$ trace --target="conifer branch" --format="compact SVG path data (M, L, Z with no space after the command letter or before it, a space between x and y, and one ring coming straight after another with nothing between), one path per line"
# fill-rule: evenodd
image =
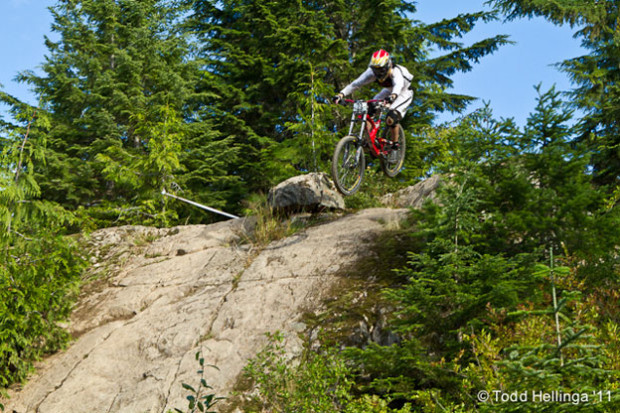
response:
M23 153L27 141L29 136L31 125L36 117L37 111L36 113L36 109L33 115L29 121L27 125L26 133L22 142L19 155L19 158L15 175L15 182L17 183L20 175L20 171L22 167Z
M559 310L557 299L555 278L553 249L551 246L550 251L550 272L552 284L552 292L554 311L555 322L556 326L557 344L557 349L559 353L560 359L560 366L563 367L564 363L562 349L562 344L561 331L559 317Z

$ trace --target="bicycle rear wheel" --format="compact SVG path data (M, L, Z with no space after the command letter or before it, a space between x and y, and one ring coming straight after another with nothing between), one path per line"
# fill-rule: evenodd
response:
M399 128L399 150L391 150L387 155L381 156L380 161L383 172L389 177L395 177L399 173L403 166L405 158L406 146L406 140L404 132L401 125ZM387 127L384 132L384 137L390 133Z
M349 135L342 138L337 144L333 154L331 172L334 183L339 191L346 196L354 194L360 187L363 177L365 169L365 158L364 153L356 137Z

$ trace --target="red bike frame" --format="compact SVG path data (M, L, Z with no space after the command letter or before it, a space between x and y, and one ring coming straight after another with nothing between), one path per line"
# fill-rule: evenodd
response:
M354 109L351 120L349 135L352 135L355 122L362 122L363 124L359 134L358 139L362 140L364 130L367 130L369 139L367 141L370 154L375 157L379 157L381 155L387 155L391 150L391 145L387 145L389 141L378 135L382 123L383 113L386 107L384 101L375 99L364 101L356 101L348 99L343 100L350 104L354 104ZM368 114L369 104L378 103L378 109L380 112L376 120ZM370 124L371 128L368 130L367 125ZM361 103L365 105L358 105Z
M395 177L400 171L404 164L406 144L406 139L402 128L398 131L400 144L398 149L393 148L394 144L390 141L391 131L382 126L388 106L385 102L377 100L344 100L343 103L354 104L348 134L340 139L336 145L332 159L331 174L337 189L344 195L353 195L360 187L366 166L365 152L369 152L372 157L377 158L386 176ZM377 104L377 111L369 116L369 104ZM366 137L364 132L368 132Z

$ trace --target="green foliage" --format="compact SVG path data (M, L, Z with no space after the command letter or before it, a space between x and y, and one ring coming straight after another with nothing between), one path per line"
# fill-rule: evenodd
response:
M62 2L51 8L54 19L52 30L59 34L58 42L45 41L50 53L42 67L44 76L24 71L17 79L32 85L39 96L50 126L47 138L46 163L36 165L35 176L43 197L73 210L82 208L91 214L84 217L95 227L129 223L168 225L177 221L180 212L187 216L188 207L179 203L168 203L158 195L164 187L168 192L185 191L185 196L220 208L228 200L238 200L237 180L230 171L238 150L229 148L230 142L211 128L208 122L195 120L204 109L201 95L196 92L196 84L200 81L199 64L190 58L190 39L180 26L188 7L177 1L84 1ZM0 100L11 105L13 114L21 117L28 112L22 104L9 96L2 95ZM204 215L196 214L198 221L205 219Z
M598 183L616 187L620 178L620 161L617 153L620 142L620 131L616 121L620 108L620 90L617 83L620 78L620 69L616 63L620 55L620 40L617 29L617 22L620 15L618 2L589 0L583 1L563 0L550 2L542 0L492 0L493 4L510 19L522 17L543 16L557 25L567 24L577 29L575 37L581 38L583 47L589 50L589 54L565 60L559 65L571 78L575 85L571 93L571 105L585 113L580 123L580 140L586 142L593 156L592 163Z
M257 220L251 241L261 247L296 230L268 207L260 191L296 173L325 170L333 147L348 119L348 109L322 104L366 67L370 52L382 46L414 74L415 107L403 122L409 143L407 166L397 179L385 179L373 164L361 193L346 200L350 208L378 206L378 197L435 172L445 175L438 203L417 212L406 265L396 271L382 299L392 310L389 327L400 339L391 347L372 343L360 350L307 352L298 360L287 359L281 335L270 336L269 344L245 369L258 388L255 402L262 410L311 412L520 411L532 406L476 403L476 390L588 389L617 391L620 366L618 304L619 148L618 111L618 3L609 1L491 0L508 18L543 16L557 24L573 24L590 54L561 63L576 84L569 110L554 88L542 92L524 128L519 129L511 119L495 120L489 106L439 129L430 127L437 111L462 112L471 98L449 93L453 73L463 72L508 41L500 35L466 46L458 41L478 23L496 19L496 12L473 12L428 25L415 20L415 3L401 0L343 2L280 1L79 0L59 2L51 8L58 40L45 39L49 51L40 76L26 70L18 78L32 86L41 100L36 109L0 91L0 102L9 105L13 119L0 124L0 387L24 378L33 360L66 344L68 337L58 324L67 318L85 262L65 233L119 224L171 225L180 222L210 222L215 218L159 195L162 189L229 212L245 210ZM217 400L204 379L204 361L200 356L200 387L187 386L190 412L209 410ZM566 267L555 268L550 286L551 267L536 266L548 248L563 252ZM579 406L582 410L614 409L617 397L609 405ZM575 129L569 126L574 113L586 113ZM549 291L560 297L549 308ZM374 85L362 93L376 93Z
M289 359L286 355L284 337L279 333L267 335L269 343L248 364L244 369L245 374L255 383L259 392L258 400L260 407L260 411L267 409L278 412L332 412L337 410L345 403L349 396L348 392L351 384L346 368L342 360L333 352L322 354L307 352L302 360L295 366L295 361Z
M6 124L0 132L1 143L0 150L0 213L2 217L0 224L0 388L5 388L12 383L24 380L35 360L64 346L70 337L59 324L66 321L77 296L80 274L86 263L85 257L79 253L76 243L64 236L65 229L74 219L73 215L55 203L39 199L41 192L33 170L45 161L47 131L49 124L47 114L24 107L23 115L28 112L32 115L21 120L27 121L26 127Z
M408 406L397 410L389 408L387 402L377 397L365 396L355 399L351 394L352 384L350 372L339 352L332 348L319 352L307 350L299 360L292 359L286 354L284 337L278 332L274 334L267 334L268 343L248 364L244 369L244 373L252 382L258 392L253 401L243 406L245 412L257 412L262 411L285 412L331 413L335 411L350 413L407 413L411 411Z
M389 408L387 401L375 395L371 396L367 395L363 395L363 396L350 402L343 411L345 413L408 413L412 412L410 406L408 405L400 409L395 409Z
M609 344L596 326L591 324L593 311L587 311L588 305L580 292L566 289L561 292L561 300L552 302L551 308L536 309L529 306L514 312L501 314L492 312L495 323L489 324L492 333L483 331L465 336L465 342L470 343L474 358L460 373L467 378L462 382L465 388L484 389L491 394L499 389L505 394L524 394L527 398L508 402L491 397L488 402L479 406L481 411L549 411L549 403L534 403L533 392L564 394L569 396L568 402L554 403L552 411L586 411L609 412L616 410L620 402L617 391L618 370L612 359L617 356L617 350L612 358L607 357L612 353L600 351ZM543 277L549 282L555 298L556 287L564 287L574 280L574 271L566 267L550 267L539 265L534 277Z
M414 73L415 111L404 121L405 128L413 131L430 123L436 111L447 110L462 111L471 98L445 93L451 84L450 76L457 71L469 71L472 64L507 42L505 36L499 36L465 47L456 40L474 28L476 22L494 19L493 13L471 13L430 25L424 25L410 18L416 10L412 3L399 0L383 2L362 1L352 4L340 1L320 5L314 2L294 1L277 2L229 1L217 2L201 0L194 2L194 13L188 24L196 33L200 41L205 74L212 81L204 84L204 91L216 97L212 101L212 111L207 116L223 134L235 137L235 142L246 155L239 172L250 191L265 190L267 185L301 171L320 169L330 158L330 146L337 142L332 135L335 130L341 130L346 121L339 108L316 105L349 82L365 68L370 55L379 45L390 50L398 62L406 65ZM427 60L428 49L434 46L446 51L447 55ZM407 176L410 181L417 176Z
M77 297L81 271L85 265L85 258L78 253L77 245L54 233L55 231L42 230L36 234L29 234L38 238L13 238L2 243L0 275L0 387L6 387L12 383L24 380L31 367L33 361L64 346L70 339L69 334L59 325L67 320Z
M454 128L443 131L440 136L444 141L434 155L440 172L456 174L457 178L467 173L470 185L475 188L476 216L472 218L480 222L480 230L476 233L479 253L500 253L514 255L524 252L531 252L542 245L552 246L556 250L567 250L584 258L605 257L605 262L613 266L614 259L608 256L618 238L611 230L619 219L617 211L608 208L606 192L592 184L588 165L590 157L586 147L573 141L574 131L567 126L571 112L564 109L558 93L554 88L544 93L539 89L538 103L523 131L518 131L511 120L500 122L493 120L488 110L472 114Z
M280 214L270 206L266 196L263 194L257 194L250 197L246 202L246 206L245 213L253 223L253 227L247 240L259 248L263 248L273 241L281 239L294 233L296 228Z
M544 392L557 391L570 394L575 393L593 395L601 385L610 383L619 373L604 369L606 362L593 333L596 327L579 321L578 314L572 315L568 307L578 307L581 296L580 291L563 291L561 299L556 301L556 277L569 276L571 270L567 267L554 267L553 260L550 267L539 265L533 277L543 277L551 282L553 301L551 309L539 311L520 311L508 314L508 317L538 316L545 315L555 318L555 334L550 334L547 326L547 334L541 335L544 340L531 343L525 343L509 346L503 352L507 355L498 364L505 378L505 387L508 392L517 391L529 391L533 389ZM610 394L609 400L592 397L593 401L580 401L579 410L603 410L617 404L620 400L615 394L612 401ZM497 405L493 411L513 411L519 406L524 407L518 401L509 407ZM557 411L574 411L575 407L574 403L558 407ZM607 386L606 391L612 390Z
M218 397L214 394L203 394L204 391L211 391L212 387L208 385L206 379L204 378L205 366L217 369L217 367L213 365L205 365L205 359L201 357L201 353L197 351L195 357L201 367L197 372L200 376L200 382L197 389L183 382L182 387L191 393L187 397L188 403L188 407L186 411L175 408L174 412L181 413L195 413L198 411L208 413L215 413L215 411L209 409L213 408L218 401L226 399L222 397Z
M613 391L613 364L603 358L596 346L605 341L602 335L613 316L607 315L591 324L575 318L575 308L582 308L578 291L591 303L600 286L618 284L617 258L611 255L619 241L618 234L608 230L618 224L617 211L606 206L606 193L589 182L588 155L583 146L572 141L573 132L567 125L572 112L564 110L555 89L542 93L539 88L538 104L523 131L518 130L511 120L495 121L487 108L464 118L458 125L431 133L426 138L438 169L444 173L444 183L439 192L439 204L429 204L416 214L415 247L409 254L409 264L396 272L402 283L385 291L385 296L395 307L389 327L400 336L401 342L390 346L372 344L363 349L351 349L347 352L365 392L406 402L424 411L471 411L477 408L498 411L496 405L476 405L477 390L506 390L513 383L516 391L531 390L539 377L550 390L557 384L562 389L578 391L582 379L585 391L605 385ZM563 251L577 264L571 274L574 294L567 288L550 311L546 308L549 267L535 266L544 256L545 245ZM554 345L554 313L561 322L562 346ZM519 307L538 317L529 321L515 321ZM498 311L511 316L489 321ZM565 266L554 270L557 276L568 273ZM487 327L502 334L484 336ZM476 351L466 346L476 336ZM560 366L560 352L567 362Z
M367 166L364 175L364 180L359 191L353 195L345 198L345 203L346 207L356 210L367 208L383 207L384 205L381 200L382 197L390 193L397 191L402 185L399 178L388 178L381 170L378 161Z
M77 213L87 228L124 224L170 225L180 222L209 222L215 219L186 205L159 197L162 189L232 213L242 209L241 200L299 172L325 170L339 130L345 122L341 109L322 103L366 66L369 54L379 45L388 49L415 74L416 110L403 124L412 132L430 124L436 110L462 111L470 98L447 94L454 72L471 70L472 64L507 42L502 35L466 47L456 41L480 22L494 19L494 13L471 13L426 26L410 18L416 8L407 1L393 0L378 5L368 0L352 4L340 1L319 5L313 2L185 1L84 0L59 3L50 8L58 40L45 39L49 53L42 65L43 76L24 70L17 79L30 85L40 98L39 122L48 121L45 163L35 163L34 175L42 198ZM31 116L33 109L2 92L0 101L8 105L19 122ZM399 184L415 181L425 167L423 159L400 174ZM427 59L431 47L447 51L448 55Z
M291 93L290 99L297 109L297 117L285 124L286 133L291 135L281 142L266 149L263 157L264 169L272 180L272 184L276 184L303 171L312 171L316 172L328 170L331 157L336 141L334 134L329 130L333 115L328 105L322 104L318 100L320 96L329 96L332 90L323 80L320 73L310 63L306 74L300 74L299 90Z

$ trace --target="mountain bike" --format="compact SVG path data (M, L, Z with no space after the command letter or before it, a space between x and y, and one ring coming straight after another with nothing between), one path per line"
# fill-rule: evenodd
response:
M399 149L392 149L390 127L384 127L380 133L382 123L388 110L388 105L382 100L353 100L345 99L343 103L354 105L348 134L339 141L335 148L332 160L331 175L337 189L345 196L352 195L360 188L363 178L366 165L365 152L369 153L372 158L378 158L383 172L389 177L395 177L400 171L404 163L406 146L406 140L402 125L399 129ZM375 105L374 114L369 114L370 105Z

